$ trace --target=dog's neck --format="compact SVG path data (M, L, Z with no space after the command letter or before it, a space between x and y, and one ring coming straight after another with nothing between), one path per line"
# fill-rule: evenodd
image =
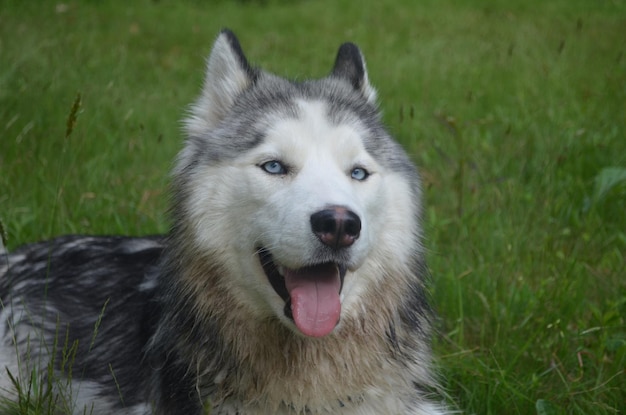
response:
M365 399L363 391L377 389L372 393L392 396L403 390L408 394L414 392L413 380L399 376L407 371L399 369L403 356L413 345L406 334L416 328L407 326L406 320L400 315L398 305L386 300L370 301L381 291L392 287L373 287L363 295L371 299L351 306L360 308L360 312L344 316L334 332L322 338L309 338L294 332L275 317L258 318L243 306L233 309L233 304L240 304L233 296L232 292L216 282L223 269L213 266L208 270L201 265L207 262L197 259L185 262L182 272L183 287L178 292L179 300L193 307L204 319L193 322L192 334L183 332L176 342L182 355L195 356L194 361L188 362L191 370L195 371L200 394L216 405L226 405L232 401L248 403L254 407L263 408L271 413L281 413L280 408L268 408L269 403L281 402L287 408L305 413L309 407L339 408L348 405L357 405ZM423 350L424 361L414 363L414 372L426 372L429 363ZM424 378L422 374L415 379ZM385 296L392 299L397 296Z

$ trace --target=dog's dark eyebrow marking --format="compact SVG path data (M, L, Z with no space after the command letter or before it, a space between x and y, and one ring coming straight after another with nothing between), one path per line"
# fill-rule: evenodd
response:
M259 145L265 140L266 136L265 132L259 131L255 131L249 144L251 148L257 147Z

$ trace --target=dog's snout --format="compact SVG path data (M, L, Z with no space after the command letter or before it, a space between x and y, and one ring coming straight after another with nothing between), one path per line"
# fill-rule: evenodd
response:
M325 209L312 214L310 219L312 230L319 239L326 245L336 249L348 247L352 245L360 235L361 225L361 221L358 215L344 207L337 206Z

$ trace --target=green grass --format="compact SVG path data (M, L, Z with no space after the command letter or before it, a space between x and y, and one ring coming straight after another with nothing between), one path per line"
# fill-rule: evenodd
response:
M487 1L411 0L394 1L153 1L67 2L4 0L0 6L0 216L6 229L9 248L62 233L107 233L144 234L167 231L167 174L181 145L180 120L201 85L205 58L220 27L232 27L252 61L281 74L299 78L325 75L332 65L337 46L345 40L357 41L366 55L371 81L376 84L387 124L420 166L425 182L425 218L434 304L440 315L436 349L445 386L460 409L469 414L613 414L626 412L626 42L626 3L622 0ZM66 135L68 115L78 92L82 102L72 134Z

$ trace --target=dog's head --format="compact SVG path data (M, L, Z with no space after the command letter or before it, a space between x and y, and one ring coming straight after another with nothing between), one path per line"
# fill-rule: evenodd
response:
M307 336L320 337L330 334L341 321L362 312L364 295L372 296L388 280L407 273L419 253L419 192L416 172L405 153L383 128L375 101L377 95L369 82L363 56L357 46L348 42L340 47L331 74L320 80L292 82L250 66L233 32L224 29L218 37L209 58L204 88L185 123L188 138L174 170L175 227L188 238L196 256L220 262L227 275L220 275L220 283L254 314L262 318L276 317L294 330Z

